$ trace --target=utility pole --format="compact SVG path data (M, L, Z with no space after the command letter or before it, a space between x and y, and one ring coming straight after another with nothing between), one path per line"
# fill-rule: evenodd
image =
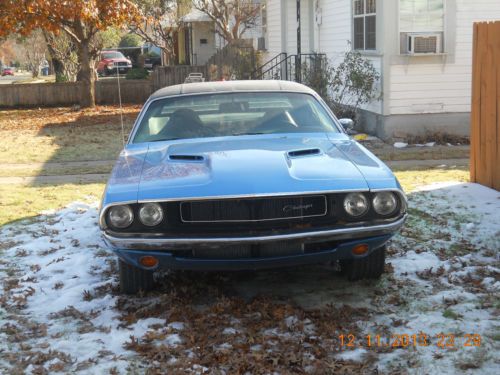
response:
M297 47L296 68L296 81L300 83L301 81L301 2L300 0L296 0L297 22Z

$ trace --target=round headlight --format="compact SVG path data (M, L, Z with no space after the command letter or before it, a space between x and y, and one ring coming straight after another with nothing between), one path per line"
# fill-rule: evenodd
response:
M396 210L397 206L397 201L395 195L391 192L380 192L376 193L373 199L373 206L376 213L380 215L385 216L392 214Z
M161 223L163 219L163 210L159 204L155 203L146 203L140 208L139 213L139 217L142 223L147 226L155 226Z
M110 208L108 212L108 216L109 222L112 226L117 228L122 229L126 228L131 225L134 219L133 210L128 206L124 205L115 206Z
M368 211L369 207L369 203L367 198L363 194L359 193L350 193L345 197L344 202L344 209L350 216L355 217L359 217L363 215Z

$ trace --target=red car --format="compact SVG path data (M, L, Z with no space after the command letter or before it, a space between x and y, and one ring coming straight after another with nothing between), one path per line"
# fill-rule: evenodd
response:
M4 76L11 75L9 76L14 76L14 69L10 67L5 67L7 68L4 68L1 75Z
M125 57L121 52L115 51L103 51L101 54L101 58L97 66L97 73L102 76L111 75L117 75L117 69L120 74L127 74L128 70L132 68L132 64L130 60Z

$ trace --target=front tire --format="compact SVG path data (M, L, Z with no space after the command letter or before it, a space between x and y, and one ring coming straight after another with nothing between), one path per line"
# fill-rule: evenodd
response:
M364 258L343 260L340 261L341 272L351 281L355 281L363 279L379 279L384 272L385 261L386 247L385 245L380 247Z
M147 271L129 264L120 259L119 262L119 275L120 291L125 294L136 294L140 291L146 292L151 290L154 285L153 271Z

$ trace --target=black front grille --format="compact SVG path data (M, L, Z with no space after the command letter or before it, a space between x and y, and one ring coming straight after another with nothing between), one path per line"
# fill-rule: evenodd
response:
M125 67L129 64L126 62L115 62L115 65L117 65L121 67Z
M186 237L223 237L262 236L326 230L364 225L375 225L381 221L394 220L400 217L401 213L399 209L390 217L381 217L371 208L367 214L359 218L348 217L343 208L343 201L347 193L331 193L324 195L290 196L286 197L280 196L270 197L188 201L173 201L161 203L165 213L164 220L155 227L147 227L137 220L128 228L119 230L108 224L115 232L143 234L154 233L161 236ZM131 204L135 218L139 217L140 204ZM372 193L366 193L368 199L372 201ZM294 205L293 209L289 207L283 210L288 205Z
M300 218L317 217L328 215L328 205L326 196L322 195L316 195L314 196L304 196L253 198L198 201L182 202L180 206L181 216L182 221L188 223L243 222L267 221Z
M211 249L212 248L195 249L189 250L179 254L180 256L185 257L205 259L230 259L267 258L285 256L301 255L305 253L306 244L295 241L278 241L275 242L257 245L229 245Z

